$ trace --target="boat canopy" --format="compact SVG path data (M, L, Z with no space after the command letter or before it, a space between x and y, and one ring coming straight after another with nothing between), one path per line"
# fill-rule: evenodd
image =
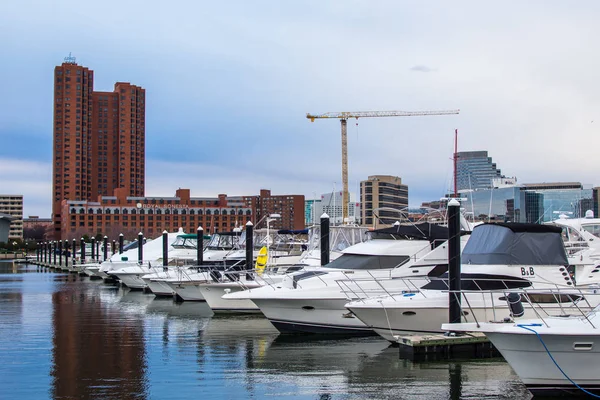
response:
M242 231L228 231L226 232L218 232L219 235L224 236L240 236L242 233Z
M401 240L427 240L431 242L442 240L443 241L448 240L448 227L424 222L410 225L399 225L370 231L371 238L376 239L387 239L391 238Z
M568 261L561 235L562 228L548 225L519 223L486 223L475 227L462 253L462 264L489 265L567 265Z
M308 234L308 229L296 230L283 229L276 232L279 234L289 234L293 235Z

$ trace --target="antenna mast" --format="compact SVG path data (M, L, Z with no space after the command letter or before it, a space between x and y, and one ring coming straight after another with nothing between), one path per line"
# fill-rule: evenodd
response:
M457 135L458 130L456 128L455 130L454 151L453 161L454 187L454 197L458 199L457 186L457 161L458 157L457 150Z

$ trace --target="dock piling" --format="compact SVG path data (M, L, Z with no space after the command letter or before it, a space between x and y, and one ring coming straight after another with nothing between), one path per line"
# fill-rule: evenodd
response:
M330 247L330 242L329 238L330 232L330 220L328 215L325 213L320 216L320 253L321 265L323 266L329 263Z
M168 233L165 229L162 234L163 255L163 270L166 270L168 266L168 245L169 247L168 238Z
M141 231L138 235L138 263L141 265L143 262L143 246L144 242L143 237L144 237L142 232Z
M197 265L201 266L203 263L203 229L200 225L197 229Z
M460 225L460 204L458 200L453 199L448 202L448 223L449 233L448 256L449 263L448 268L449 294L449 323L461 323L461 268Z

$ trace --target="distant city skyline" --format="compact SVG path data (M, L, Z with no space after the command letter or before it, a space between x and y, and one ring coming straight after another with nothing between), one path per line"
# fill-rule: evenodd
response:
M33 0L7 3L0 17L0 32L5 38L3 52L11 57L0 66L4 95L0 99L0 185L4 192L24 194L24 215L51 215L52 167L52 68L71 52L78 62L98 72L94 90L112 90L114 81L128 81L146 88L146 196L169 196L179 187L188 187L199 196L258 194L261 188L307 196L341 188L340 123L336 120L311 124L304 115L332 111L461 109L459 116L349 120L348 135L350 192L357 193L360 181L377 174L398 175L410 189L410 206L442 197L452 186L453 129L459 128L459 151L486 150L506 175L518 177L519 182L577 181L591 185L600 184L589 161L597 159L599 84L595 76L600 57L593 50L600 28L596 22L600 3L587 0L574 5L557 1L505 2L498 6L475 1L420 3L355 1L350 8L343 1L288 3L275 3L269 1L213 3L182 2L168 9L155 0L146 2L142 10L137 3L106 1L101 8L68 0L56 3Z

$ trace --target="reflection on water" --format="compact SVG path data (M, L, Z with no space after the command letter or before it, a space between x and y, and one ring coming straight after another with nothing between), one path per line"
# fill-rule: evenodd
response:
M156 299L151 295L124 289L73 275L41 272L32 267L4 268L0 263L0 333L5 340L0 343L0 398L36 399L41 398L71 399L88 398L150 399L173 398L261 398L269 396L312 399L401 398L443 399L476 398L529 398L529 394L502 359L456 362L414 363L398 358L398 350L375 337L328 341L302 341L281 337L266 319L256 316L214 316L204 303L189 302L175 303L169 299Z

